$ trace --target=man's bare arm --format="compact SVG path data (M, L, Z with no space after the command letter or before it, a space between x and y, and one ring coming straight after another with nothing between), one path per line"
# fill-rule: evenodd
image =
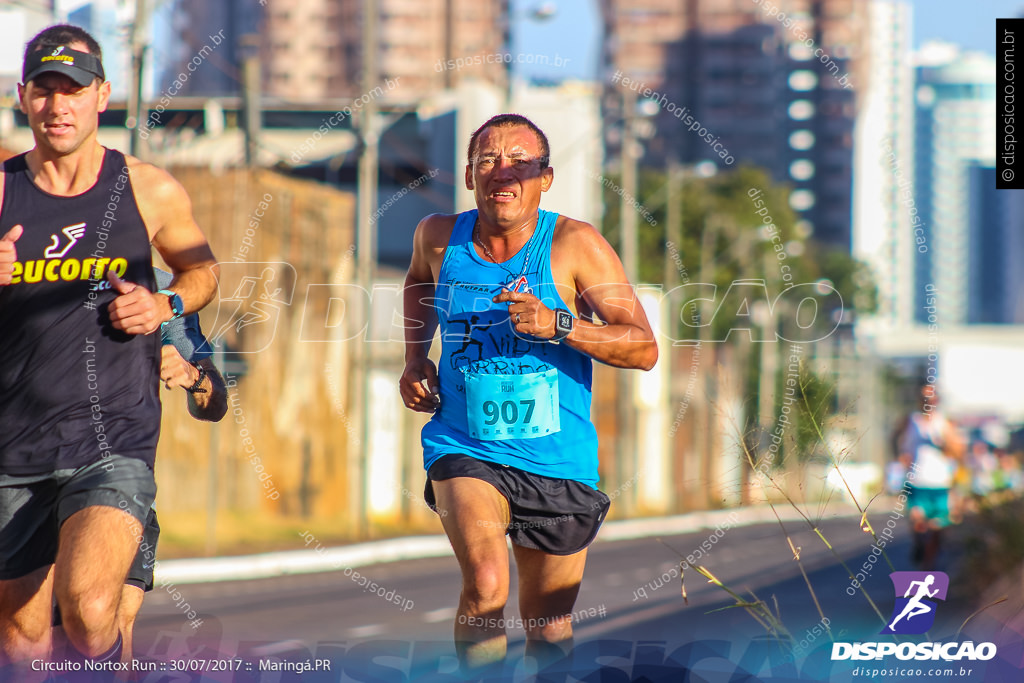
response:
M189 412L196 419L214 422L220 421L227 412L226 384L211 359L205 358L196 362L206 372L198 388L204 390L194 393L186 392ZM182 356L173 344L166 344L162 346L161 379L167 388L179 387L187 389L193 386L199 378L200 373L196 367Z
M552 258L566 263L575 285L574 289L585 304L603 323L596 323L580 318L575 321L572 332L560 343L565 343L599 361L617 367L650 370L658 359L658 350L653 331L631 285L627 282L621 261L606 240L589 224L568 219L562 229L567 232L556 236ZM504 292L493 298L495 302L510 302L509 311L516 331L544 338L552 338L555 334L555 314L531 294ZM516 313L521 315L521 322L516 323Z
M213 422L219 422L228 410L226 384L222 376L210 358L198 360L197 364L205 369L205 375L199 388L206 389L206 393L189 393L187 399L189 412L195 419Z
M216 292L218 272L216 260L204 235L193 217L191 201L183 187L166 172L147 164L140 164L133 176L134 188L136 173L144 183L146 198L139 204L148 228L150 224L148 213L153 216L156 229L151 231L151 241L175 276L168 288L174 291L182 298L185 314L198 311L211 301Z
M183 187L167 173L151 165L132 158L128 163L135 198L152 243L172 271L174 277L168 288L181 296L185 314L198 311L212 299L216 291L219 272L216 261L205 237L193 218L191 203ZM173 315L168 297L150 292L144 288L131 286L121 287L114 286L120 294L110 305L111 321L115 327L131 334L147 334L156 330L160 324L171 319Z
M432 303L436 289L435 271L439 266L451 229L452 217L438 216L428 216L418 224L414 237L413 253L403 292L403 299L406 366L399 383L400 392L407 407L420 412L431 412L436 408L439 386L436 368L428 355L433 338L438 326L438 319Z
M436 312L430 302L434 295L436 284L430 258L433 253L430 233L433 227L433 216L429 216L420 222L415 231L413 253L403 292L403 305L405 324L406 361L415 358L425 358L429 351L438 323Z

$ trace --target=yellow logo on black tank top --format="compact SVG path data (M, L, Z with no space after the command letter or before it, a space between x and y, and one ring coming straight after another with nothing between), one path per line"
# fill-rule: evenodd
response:
M86 280L104 280L108 271L113 271L120 277L124 276L129 265L126 258L92 258L80 259L75 258L61 259L38 259L24 263L16 262L13 265L11 284L48 282Z
M102 258L94 253L93 257L83 259L71 258L63 258L79 241L86 234L86 223L82 222L66 226L60 232L50 235L51 243L43 252L45 258L24 262L14 262L11 284L85 280L97 280L105 282L106 274L110 269L120 277L125 275L128 265L127 258Z

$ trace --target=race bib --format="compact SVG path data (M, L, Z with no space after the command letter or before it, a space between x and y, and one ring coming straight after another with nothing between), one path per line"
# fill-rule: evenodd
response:
M560 430L559 420L558 369L551 368L547 371L517 375L465 373L468 426L470 437L486 441L538 438L556 433Z

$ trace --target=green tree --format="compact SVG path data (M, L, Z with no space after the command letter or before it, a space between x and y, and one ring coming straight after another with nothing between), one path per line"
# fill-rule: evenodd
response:
M626 197L616 176L603 184L605 209L602 230L611 243L620 249L620 217L624 198L630 210L637 211L640 280L649 283L660 283L673 293L670 302L677 339L699 339L699 324L714 315L703 339L722 340L736 348L731 357L744 369L744 395L750 398L743 429L754 449L764 441L755 406L759 404L761 355L747 340L774 339L776 331L787 339L821 338L832 331L839 320L850 322L854 316L873 312L877 304L876 288L868 267L844 251L815 242L788 203L792 187L773 182L765 170L750 166L741 166L706 178L685 172L680 182L670 183L665 171L648 169L640 172L637 198ZM830 378L818 375L803 363L799 374L807 402L799 394L794 417L795 430L789 438L799 459L811 457L817 437L814 424L822 426L838 408ZM795 312L779 304L768 317L768 309L782 292L799 285L799 293L820 295L818 308L801 306L802 319L815 314L811 329L796 329ZM739 281L763 280L764 289L749 285L747 292L761 291L760 301L729 298L730 286ZM774 416L780 418L782 373L774 382ZM679 226L669 225L669 213L679 217ZM714 300L714 304L696 301L702 297ZM704 281L716 288L700 287ZM669 187L679 188L671 197Z
M824 292L829 284L838 292L847 315L873 313L877 304L876 289L868 267L840 249L826 247L807 237L787 200L792 188L773 182L764 170L750 166L744 166L709 177L685 177L676 196L667 198L668 179L665 171L646 169L639 174L639 191L632 209L638 211L638 233L641 281L667 286L701 282L703 278L715 285L719 301L736 280L760 279L765 281L770 302L789 285L820 282ZM620 218L624 192L617 177L611 175L603 185L605 210L602 231L619 250ZM737 325L737 311L719 310L712 324L712 338L720 339ZM681 225L673 238L668 220L668 202L677 202ZM815 328L827 331L835 325L830 311L818 317ZM680 316L688 322L689 314L684 311Z

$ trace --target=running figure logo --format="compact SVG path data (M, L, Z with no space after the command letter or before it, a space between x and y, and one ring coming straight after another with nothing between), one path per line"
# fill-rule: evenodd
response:
M265 350L273 341L279 320L283 315L285 308L291 305L295 287L296 277L294 269L290 264L282 262L267 262L257 263L227 262L220 264L219 288L222 293L217 306L217 316L214 324L208 328L213 332L207 336L213 347L224 347L225 351L234 354L255 353ZM225 342L231 343L230 352Z
M933 571L929 572L903 571L889 574L895 589L896 600L889 624L880 632L884 634L923 634L933 626L937 604L934 600L946 600L949 583L948 575L943 572Z
M87 224L83 222L64 227L61 232L66 236L68 241L64 245L59 251L57 250L63 240L56 234L51 235L52 244L44 250L44 255L47 259L56 258L62 258L79 240L84 235L86 231Z

